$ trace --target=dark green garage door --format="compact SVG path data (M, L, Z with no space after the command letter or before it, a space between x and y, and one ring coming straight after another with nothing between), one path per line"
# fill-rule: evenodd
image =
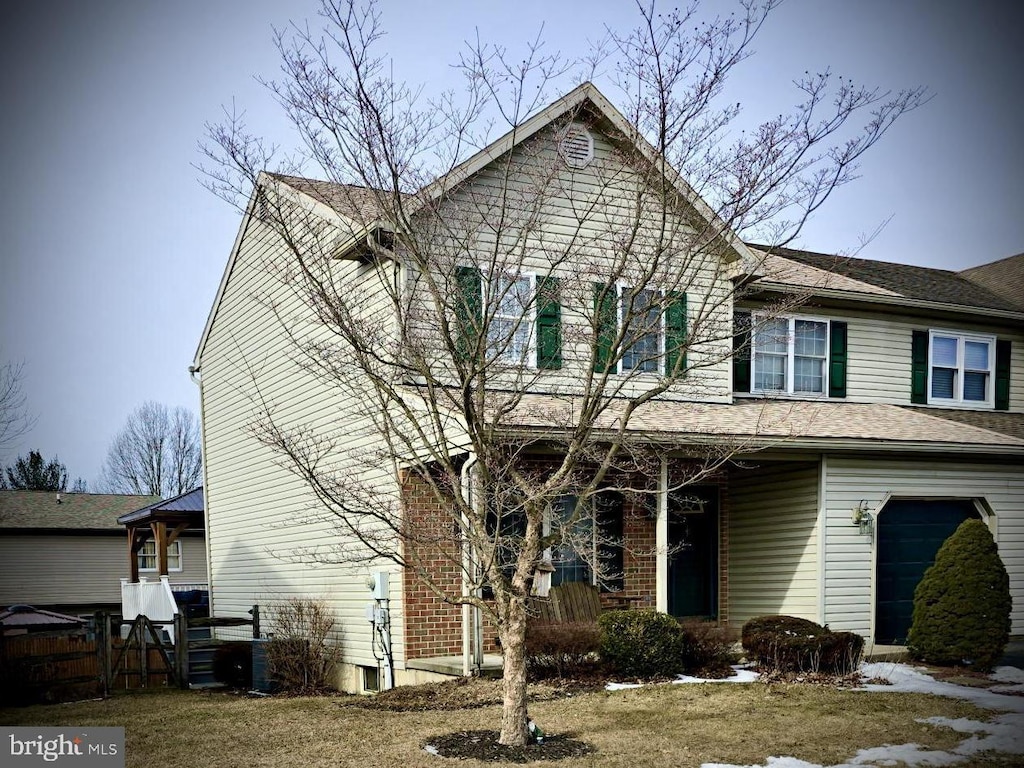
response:
M912 621L914 590L927 569L933 562L938 549L965 519L979 517L974 503L969 500L891 500L878 516L877 525L878 544L875 642L881 644L904 644Z

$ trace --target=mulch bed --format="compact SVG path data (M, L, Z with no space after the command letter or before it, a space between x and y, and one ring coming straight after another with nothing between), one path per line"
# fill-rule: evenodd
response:
M502 704L501 681L497 679L457 678L449 681L412 686L400 686L372 696L347 696L339 703L343 706L398 712L469 709ZM604 680L552 680L528 684L529 702L557 700L592 691L603 689Z
M498 743L499 732L487 730L457 732L432 738L424 742L423 746L426 751L448 758L465 759L475 759L486 762L498 762L525 763L535 761L552 761L581 756L591 753L594 748L586 743L572 738L567 734L546 736L543 744L531 744L522 747L506 746Z

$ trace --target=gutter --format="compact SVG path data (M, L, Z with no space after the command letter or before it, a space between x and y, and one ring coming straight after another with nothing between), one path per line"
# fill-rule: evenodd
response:
M820 450L860 451L869 450L890 453L950 453L980 455L1024 455L1024 441L1008 444L978 444L953 442L897 441L875 438L833 438L795 437L764 435L720 434L668 432L647 432L638 430L627 432L628 436L664 446L675 446L682 452L688 447L696 448L736 443L736 452L759 451L768 448L795 448ZM532 439L542 443L546 438L557 439L557 435L545 426L514 428L502 431L502 435L509 438ZM594 430L594 440L613 439L620 435L617 430Z

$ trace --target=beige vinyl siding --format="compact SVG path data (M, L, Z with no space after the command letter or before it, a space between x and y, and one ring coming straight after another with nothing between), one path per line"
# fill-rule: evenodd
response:
M1014 605L1012 617L1014 635L1024 632L1024 475L1019 466L994 461L975 463L962 460L897 461L847 457L828 456L826 462L825 620L833 629L855 631L871 638L874 614L874 544L872 536L861 534L851 522L851 510L863 500L874 514L889 497L918 498L984 498L994 514L991 526L1010 577Z
M913 331L936 329L982 333L1009 340L1012 344L1010 406L1011 411L1024 411L1024 332L1009 323L983 323L951 319L947 316L923 315L910 317L893 313L880 305L877 311L849 310L832 308L800 307L797 313L829 320L847 321L848 325L847 401L909 405L911 392L911 352Z
M507 259L507 267L541 276L552 275L560 278L562 291L563 365L559 371L539 371L528 389L540 392L570 392L581 387L581 368L589 358L590 319L593 309L593 282L607 282L612 266L609 254L619 239L639 223L640 236L652 239L658 228L655 202L636 203L640 176L623 165L621 156L605 136L593 129L595 158L588 167L576 171L567 168L555 151L554 129L549 128L481 171L442 203L440 218L459 222L457 226L477 234L468 250L476 255L478 264L489 265L493 259ZM689 374L662 397L729 402L731 387L731 288L724 264L715 256L685 265L681 252L672 269L685 274L688 309L688 332L703 341L688 352ZM493 230L505 214L503 205L510 208L539 208L527 223L513 217L500 233ZM685 238L690 230L680 217L670 217L667 226L673 238ZM658 381L657 373L640 376L645 387ZM620 282L630 285L628 275ZM465 252L460 260L471 261ZM623 394L637 390L631 386Z
M37 606L109 603L119 605L121 600L121 579L129 576L127 556L127 535L115 533L108 535L59 534L0 535L0 606L21 603ZM168 574L171 584L205 584L207 579L205 547L202 537L182 536L182 571ZM158 578L157 574L142 573L149 578Z
M819 621L818 504L819 475L817 463L765 461L754 469L737 469L730 473L729 556L729 620L738 625L755 616L770 614L786 614Z
M382 467L373 457L374 435L364 416L367 400L358 396L358 382L329 382L303 369L305 359L289 337L285 325L302 340L324 339L321 327L293 287L284 283L286 253L260 223L253 223L243 236L203 352L201 389L205 456L207 520L211 569L211 606L214 616L244 616L254 603L261 605L264 632L274 630L274 604L293 598L324 600L333 614L346 663L375 665L365 607L371 601L366 581L372 567L363 548L348 552L347 565L324 562L339 559L341 545L353 543L342 535L304 481L288 469L288 460L259 441L253 432L266 411L282 429L313 429L336 440L326 459L349 472L342 474L354 483L375 481L383 491L394 490L393 478L380 468L375 475L366 467ZM399 660L403 651L399 577L391 577L393 646ZM366 268L351 262L335 262L336 277L365 293Z

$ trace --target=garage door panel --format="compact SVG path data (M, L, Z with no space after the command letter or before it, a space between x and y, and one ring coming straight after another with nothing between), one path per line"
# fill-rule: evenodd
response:
M932 564L939 548L965 519L979 516L971 499L944 499L940 500L898 499L889 502L877 517L878 556L877 561L875 642L881 644L901 644L905 642L912 618L914 592L924 573Z

